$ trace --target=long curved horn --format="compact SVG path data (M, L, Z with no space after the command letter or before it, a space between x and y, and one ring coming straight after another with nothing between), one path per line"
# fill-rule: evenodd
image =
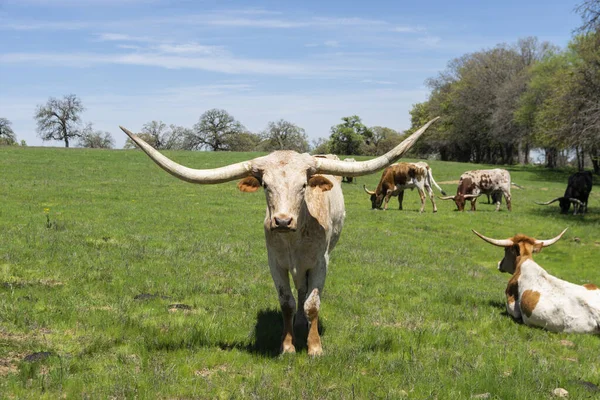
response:
M181 165L171 160L160 153L143 140L135 135L124 127L120 126L120 129L124 131L151 159L163 169L174 176L178 178L191 183L206 184L214 184L226 182L249 176L252 169L252 161L247 161L212 169L192 169Z
M538 201L534 202L539 205L548 205L564 198L565 197L558 197L554 199L547 202L536 202Z
M483 194L481 193L477 195L471 195L473 194L468 195L464 195L464 198L467 199L477 198Z
M573 198L569 198L569 201L573 203L578 203L581 207L584 203L583 202L577 199Z
M436 117L427 123L422 127L407 138L397 146L382 156L366 161L351 163L337 160L325 159L321 158L315 159L316 165L317 173L324 174L340 175L350 177L355 177L370 174L379 170L389 165L395 161L408 151L422 134L426 131L428 127L440 117Z
M441 200L454 200L455 198L455 196L436 196Z
M569 228L565 228L560 234L552 239L546 240L536 240L536 243L542 243L542 247L547 247L557 242L563 235L568 229Z
M509 247L513 245L515 243L510 239L506 239L502 240L489 238L483 235L472 229L473 234L474 233L482 239L487 242L496 246L503 247Z
M375 191L369 191L366 187L366 185L363 185L363 188L366 193L370 195L376 194L375 193Z

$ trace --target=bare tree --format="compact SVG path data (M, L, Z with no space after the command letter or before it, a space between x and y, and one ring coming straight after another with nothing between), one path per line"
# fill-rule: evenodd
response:
M211 109L202 114L198 123L194 125L193 132L188 138L186 147L197 149L205 148L214 151L222 151L231 150L231 142L236 135L246 132L245 127L226 111L221 109Z
M88 123L86 127L83 130L78 145L85 148L100 148L109 149L113 148L114 144L114 140L112 136L109 132L97 130L94 130L92 123Z
M267 128L262 134L263 140L265 141L264 146L266 151L281 150L294 150L301 153L307 152L309 149L308 140L304 129L290 122L289 122L282 119L276 122L269 122Z
M575 12L581 15L583 22L582 26L577 29L581 32L591 32L600 30L600 0L586 0L575 8Z
M0 118L0 145L11 145L16 144L16 136L11 126L12 122L5 118Z
M81 131L79 127L81 120L79 114L85 110L80 99L74 94L64 95L63 99L58 99L50 97L45 105L38 105L34 117L37 122L37 129L39 137L44 141L53 140L65 141L65 147L69 147L69 139L74 138L81 137Z

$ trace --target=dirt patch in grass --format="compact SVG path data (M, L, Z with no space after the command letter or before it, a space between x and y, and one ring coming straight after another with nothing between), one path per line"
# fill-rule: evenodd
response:
M439 184L457 184L460 182L457 180L450 180L452 181L448 181L436 182Z
M195 376L206 378L210 377L212 375L217 372L223 372L227 371L227 366L225 365L221 365L211 368L203 368L200 370L196 370L194 373Z
M10 374L14 374L18 372L18 363L22 360L26 353L9 352L6 356L0 358L0 377L5 376Z

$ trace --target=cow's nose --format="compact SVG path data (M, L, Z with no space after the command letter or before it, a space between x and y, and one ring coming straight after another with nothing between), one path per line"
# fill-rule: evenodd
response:
M280 228L288 228L290 225L292 221L292 217L283 218L275 217L275 225Z

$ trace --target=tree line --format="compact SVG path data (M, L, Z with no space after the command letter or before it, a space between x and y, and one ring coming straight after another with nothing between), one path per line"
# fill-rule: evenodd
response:
M529 163L529 150L533 148L543 149L547 167L556 167L564 154L574 154L579 169L583 169L586 160L591 160L595 173L600 173L600 0L587 0L575 9L583 18L583 24L574 34L567 48L562 50L547 42L541 42L534 38L525 38L512 45L500 44L491 49L464 55L449 62L446 69L437 76L426 81L431 92L427 101L414 105L411 111L412 131L434 115L443 117L416 145L415 151L421 154L437 154L443 160L498 164Z
M156 149L163 150L250 151L294 150L300 152L330 153L350 155L377 155L385 153L401 142L403 135L390 128L384 127L366 127L357 115L342 118L342 123L332 126L329 139L319 139L310 144L304 129L293 123L282 119L268 123L266 128L258 133L253 133L226 111L221 109L210 109L201 115L197 123L190 128L172 124L168 125L159 119L145 123L137 134ZM44 141L56 140L64 142L65 147L76 146L88 148L113 148L115 143L112 135L108 132L95 129L91 122L83 124L81 115L85 108L80 98L72 93L59 99L51 96L45 104L37 106L34 118L36 120L38 136ZM17 141L9 120L5 118L0 118L0 145L16 145ZM123 148L135 148L135 144L128 138Z

